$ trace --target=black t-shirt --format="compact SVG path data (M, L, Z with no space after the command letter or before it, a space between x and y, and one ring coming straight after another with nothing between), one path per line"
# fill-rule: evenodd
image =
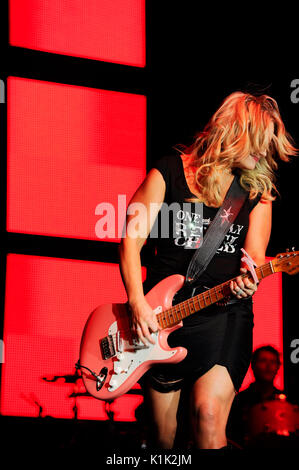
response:
M199 241L204 235L208 227L216 215L218 208L209 207L202 203L186 202L184 198L197 197L190 191L185 177L182 159L180 155L168 155L159 159L153 166L160 171L166 183L165 206L160 209L154 224L148 237L147 243L153 243L155 255L147 267L147 277L143 284L145 294L162 279L173 274L179 274L186 275L187 269ZM212 260L200 279L200 283L212 287L229 279L236 276L240 273L240 265L241 251L248 229L250 212L260 200L261 194L250 200L248 192L248 197ZM165 225L166 227L169 219L169 236L165 236ZM174 202L174 210L164 210ZM202 218L200 215L202 210Z

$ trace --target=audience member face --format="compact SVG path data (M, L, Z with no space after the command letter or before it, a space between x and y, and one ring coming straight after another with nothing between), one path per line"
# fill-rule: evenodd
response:
M257 381L269 382L273 382L279 368L276 355L274 353L267 351L260 351L257 358L256 362L253 368L253 372L255 377Z

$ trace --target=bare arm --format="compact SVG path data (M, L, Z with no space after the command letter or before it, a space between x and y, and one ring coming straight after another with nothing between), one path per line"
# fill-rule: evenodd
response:
M265 262L265 257L266 251L269 241L271 232L272 218L272 201L266 201L264 202L259 202L251 212L250 214L249 227L246 238L244 244L244 248L250 255L254 260L258 266Z
M271 201L267 201L263 202L259 202L251 212L249 222L249 227L244 244L244 248L250 256L251 256L258 266L265 262L265 256L271 233L272 217L272 205ZM256 284L251 282L248 278L242 280L239 276L236 283L231 282L231 290L237 298L244 298L249 295L253 295L257 288ZM244 293L239 295L236 295L236 288L240 287ZM240 271L245 272L247 271L243 266Z
M150 335L149 328L153 331L157 331L158 325L155 315L146 300L144 295L142 283L142 273L140 252L150 232L165 197L166 185L161 173L153 167L149 172L129 202L125 225L125 234L121 240L119 247L120 267L121 276L128 296L128 303L131 309L132 317L132 325L141 340L147 345L145 338L154 343ZM141 209L136 213L133 206L134 203L142 203ZM138 223L136 226L136 215L138 219ZM133 209L131 215L129 208ZM154 205L150 206L151 203L155 203ZM133 229L137 229L138 233Z

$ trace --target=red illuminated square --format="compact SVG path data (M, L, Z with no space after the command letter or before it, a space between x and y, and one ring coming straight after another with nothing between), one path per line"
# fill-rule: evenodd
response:
M42 409L42 417L47 415L59 418L73 418L74 393L84 395L77 397L78 419L108 419L104 402L85 395L85 388L80 379L74 384L68 383L64 377L75 373L74 365L78 359L80 341L84 325L89 315L97 305L114 302L125 302L127 298L122 282L118 265L106 263L50 258L36 256L9 254L7 258L4 329L5 361L2 367L1 400L1 413L5 415L18 416L38 416L40 405ZM281 274L275 274L263 280L254 298L255 325L254 330L254 348L269 343L282 352L282 335ZM139 385L135 385L133 394L127 394L116 399L113 404L114 419L124 421L135 420L135 410L143 401ZM283 369L281 366L275 385L283 389ZM248 385L252 378L249 372L243 384L243 388ZM145 277L145 268L143 268L143 280Z
M253 308L254 314L253 349L269 344L277 349L281 355L282 361L283 345L283 327L282 304L282 273L277 273L262 280L253 298L254 302ZM274 385L280 389L284 388L283 362L275 379ZM253 374L251 367L250 367L244 380L242 386L242 390L248 386L251 382L255 380ZM274 258L266 258L267 263Z
M41 405L43 417L48 415L57 418L73 418L74 398L69 395L86 392L84 386L80 378L76 383L68 383L68 377L75 373L75 364L79 357L80 340L86 320L94 308L101 304L116 302L126 302L127 298L121 279L118 264L49 258L36 256L9 254L7 260L4 333L5 355L5 362L2 366L1 397L1 415L37 417ZM83 395L77 398L78 412L78 419L108 419L105 409L105 403L92 397ZM121 397L113 402L114 420L129 421L135 420L134 411L144 398L137 393ZM145 267L142 275L145 277Z
M116 63L139 67L145 67L145 0L53 0L49 1L41 0L9 0L9 41L11 45L31 49Z
M112 228L106 241L119 241L125 217L125 206L146 174L146 96L140 95L81 87L12 77L8 77L7 88L7 231L42 235L89 239L99 239L95 226L101 217L95 210L99 205L108 204L111 211L110 224Z

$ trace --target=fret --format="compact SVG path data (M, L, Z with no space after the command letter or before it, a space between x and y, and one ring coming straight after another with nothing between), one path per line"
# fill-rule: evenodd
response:
M171 307L168 311L168 319L170 320L170 324L172 324L175 320L175 314L174 316L175 311L175 309L174 311Z
M225 296L224 286L222 283L219 287L220 300L221 298L222 300Z
M198 304L200 309L204 308L204 306L203 308L200 302L201 298L201 294L198 294L197 297Z
M167 321L166 317L167 315L167 311L165 311L163 312L162 321L162 325L163 327L167 327Z
M191 298L187 300L190 312L190 314L193 314L194 312L194 303L193 306L193 311L192 308L192 303L190 302L193 302L193 299Z
M231 295L230 285L231 279L192 297L158 314L157 317L160 324L163 328L166 328L173 325L192 314L207 307L212 304ZM255 271L259 280L260 280L269 275L275 273L274 267L271 261L270 262L256 268ZM244 278L251 274L249 273L240 275Z
M196 311L202 310L201 309L201 307L199 301L198 296L197 294L194 298L194 303L196 301L198 305L198 307L196 307Z
M186 299L185 304L186 302L187 311L186 315L187 317L193 313L188 299L187 301Z
M187 314L186 311L186 309L185 302L182 302L180 308L181 317L185 318Z
M190 305L189 307L189 302L185 300L184 303L185 314L185 318L189 316L191 314Z
M174 323L175 321L173 309L170 309L170 311L168 315L168 317L170 320L170 324Z
M182 316L181 311L178 303L174 308L175 308L175 312L176 312L178 318L181 319Z
M222 285L222 292L223 298L224 298L231 294L230 288L229 287L229 283L225 283L223 284Z
M174 321L179 320L180 320L180 311L178 307L178 305L174 305L176 306L172 307L174 312L174 320L176 317L176 320Z
M179 316L180 320L186 316L185 304L186 303L182 302L183 310L181 306L179 307L179 311L180 315Z
M184 307L184 303L182 302L179 306L180 317L181 319L185 317L186 315L185 309Z
M174 312L176 316L176 321L179 321L180 319L180 317L178 313L175 308L176 307L172 307L174 308Z
M224 298L225 296L223 287L221 286L219 290L217 290L219 297L218 301L219 300L220 300Z

